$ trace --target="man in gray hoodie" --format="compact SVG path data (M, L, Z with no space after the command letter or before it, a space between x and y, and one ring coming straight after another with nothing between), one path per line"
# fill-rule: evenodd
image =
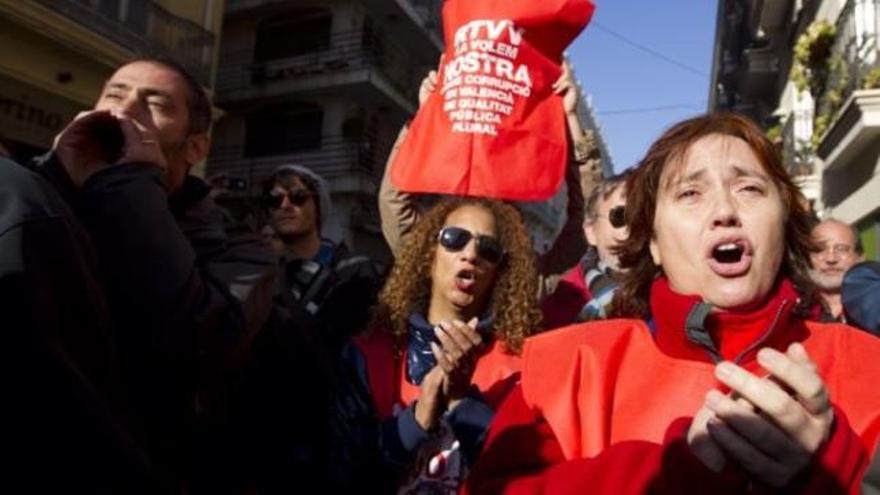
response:
M291 164L278 167L264 184L264 201L268 210L272 227L284 246L280 262L282 266L278 295L282 298L294 301L314 317L322 339L334 356L350 336L364 329L369 319L369 309L374 305L381 282L377 267L365 256L353 254L341 240L341 231L332 214L332 205L327 184L321 177L306 167Z

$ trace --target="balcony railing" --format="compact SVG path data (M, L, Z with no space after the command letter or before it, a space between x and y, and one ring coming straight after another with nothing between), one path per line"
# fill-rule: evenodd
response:
M326 179L331 179L356 175L366 178L377 179L389 155L393 140L389 138L384 139L364 137L355 140L341 136L324 136L318 149L293 152L262 157L247 157L243 146L228 146L216 147L212 150L208 160L209 173L223 173L231 177L247 178L251 193L257 192L259 184L278 166L291 163L308 167Z
M211 64L215 39L214 34L195 23L172 14L156 3L148 0L140 0L125 2L102 2L103 7L93 6L91 2L71 0L37 0L42 5L127 48L138 55L147 56L163 56L173 59L185 67L205 86L211 86Z
M443 0L400 0L411 6L415 12L422 27L427 30L434 32L441 41L443 38L441 9ZM227 14L247 9L281 3L277 0L227 0L225 6L225 10Z
M442 24L442 18L441 9L443 0L406 0L414 9L422 20L423 27L434 32L435 32L441 41L443 39Z
M782 144L782 155L783 163L791 176L798 175L805 173L811 173L814 157L810 141L813 126L812 122L814 108L812 100L808 93L793 96L795 101L793 110L786 120L781 132Z
M420 79L426 70L411 61L411 57L397 45L377 35L368 35L356 30L332 35L328 46L305 54L263 62L254 62L253 49L222 52L217 79L217 88L220 93L270 85L275 82L302 79L318 75L349 72L359 70L377 70L386 75L391 84L409 100L416 101Z
M816 113L817 117L825 115L825 119L831 120L854 91L863 87L866 74L878 65L878 34L880 34L880 0L861 1L857 0L848 0L838 18L836 25L836 36L829 59L829 68L824 93L818 97Z

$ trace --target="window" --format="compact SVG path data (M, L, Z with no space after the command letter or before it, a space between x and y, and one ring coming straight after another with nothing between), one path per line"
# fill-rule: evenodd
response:
M255 113L246 119L245 157L257 157L284 154L310 150L320 149L321 145L323 117L323 109L318 105L307 103L296 102L273 106Z
M808 90L796 92L793 111L794 121L793 137L798 148L809 147L812 137L813 129L814 100Z
M855 0L854 9L856 39L859 58L864 62L870 64L874 62L876 58L877 45L876 41L877 27L875 0Z
M326 9L314 8L310 9L301 9L290 12L281 19L270 19L262 22L257 26L254 56L254 62L263 62L297 56L324 49L329 48L332 20L332 14Z

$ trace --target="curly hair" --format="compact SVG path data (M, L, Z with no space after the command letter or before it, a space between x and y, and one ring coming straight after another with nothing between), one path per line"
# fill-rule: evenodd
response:
M441 201L422 217L405 239L403 247L379 296L379 302L370 328L390 332L399 350L408 331L407 318L414 312L427 313L431 289L431 271L437 246L437 236L450 214L463 206L478 206L491 212L495 219L499 234L499 240L506 249L506 255L498 266L498 271L488 304L493 323L494 336L502 342L506 352L516 354L521 351L524 339L539 328L541 315L537 302L538 280L530 239L519 213L513 206L494 200L471 198L449 198Z
M693 144L707 135L717 134L739 138L748 144L778 190L786 212L785 231L785 253L780 272L791 279L802 298L796 309L803 316L815 300L815 288L808 275L810 253L817 250L810 236L813 221L807 201L782 166L777 150L757 125L744 116L725 112L717 112L685 120L668 129L650 148L626 183L627 202L625 216L630 236L615 249L622 268L627 269L612 302L611 316L647 318L650 312L649 295L652 282L663 270L653 262L649 246L654 233L654 224L658 194L661 187L661 176L667 166L681 160Z

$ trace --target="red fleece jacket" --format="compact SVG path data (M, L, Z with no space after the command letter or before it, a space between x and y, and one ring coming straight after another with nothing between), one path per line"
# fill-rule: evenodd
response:
M662 278L651 289L655 334L640 320L613 320L577 325L529 339L524 350L522 381L498 410L482 453L467 485L470 493L565 493L588 490L595 493L714 493L773 492L753 481L731 462L722 474L711 473L691 453L684 440L690 421L710 388L724 389L715 379L710 354L686 338L684 322L698 299L673 293ZM858 493L860 479L880 434L880 396L875 393L880 374L880 340L844 325L805 322L790 313L798 297L789 282L783 280L775 289L768 303L745 314L711 314L706 323L721 356L757 372L756 350L768 346L782 350L795 341L803 343L828 387L836 418L831 437L814 457L813 465L790 487L797 493Z

